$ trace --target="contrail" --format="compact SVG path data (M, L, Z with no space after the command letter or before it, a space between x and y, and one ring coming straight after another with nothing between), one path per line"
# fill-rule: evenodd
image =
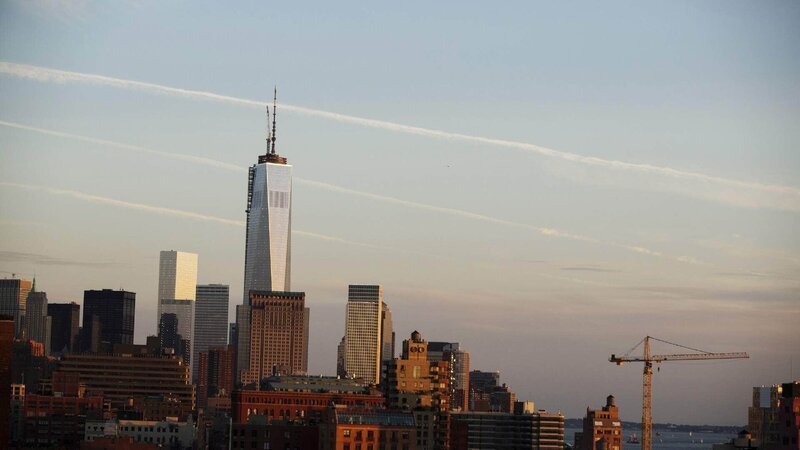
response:
M658 175L681 180L692 180L767 193L792 196L800 200L800 188L788 186L761 183L734 179L666 167L586 156L522 142L490 138L419 127L331 112L282 103L281 108L286 111L379 129L447 140L478 143L530 152L548 157L591 166L630 171L646 174ZM137 81L116 78L93 74L80 73L10 62L0 62L0 72L12 76L45 82L64 83L73 82L86 83L173 96L207 100L262 108L266 106L266 102L201 91L184 89Z
M605 241L596 238L575 234L552 228L541 227L529 224L507 220L459 209L437 206L348 188L328 183L297 177L292 178L297 183L320 189L359 197L409 208L422 210L505 226L527 229L544 236L611 246L637 253L660 257L665 256L661 253L644 247ZM0 125L57 137L73 139L140 153L238 172L246 172L245 168L229 163L209 158L155 150L134 145L42 128L0 120ZM678 257L678 262L698 264L698 261L688 257Z
M202 221L220 223L228 225L244 226L244 222L225 218L176 209L136 203L89 194L77 191L53 188L45 186L18 183L12 182L0 181L0 185L4 186L33 191L39 191L51 194L70 197L94 203L110 205L123 208L137 210L167 216L186 218Z
M12 128L20 129L57 137L72 139L135 152L153 155L165 158L224 169L240 172L247 172L246 168L233 164L209 158L183 154L160 151L134 145L74 134L17 123L0 120L0 125Z
M245 222L230 219L171 208L160 207L94 195L72 190L59 189L46 186L0 181L0 186L10 187L32 191L44 192L49 194L69 197L93 203L108 205L155 214L230 225L241 227L245 226ZM399 248L354 241L338 237L312 232L294 229L291 234L329 242L383 251L409 254L444 260L462 261L462 260L449 255L440 255ZM602 285L594 282L573 278L558 277L531 271L530 275L582 284ZM603 284L602 287L614 287L609 284Z
M245 222L183 210L149 205L125 201L72 190L54 188L46 186L0 181L0 186L4 186L26 190L43 192L54 195L65 196L97 204L101 204L166 216L185 218L201 221L218 223L240 227L245 226ZM330 242L367 248L378 250L399 252L443 259L452 259L451 257L367 243L349 240L343 238L312 232L294 229L292 234Z

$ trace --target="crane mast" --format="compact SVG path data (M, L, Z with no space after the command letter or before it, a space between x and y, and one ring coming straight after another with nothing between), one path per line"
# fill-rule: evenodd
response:
M725 359L745 359L750 357L744 352L720 353L713 353L685 346L649 336L647 336L624 355L619 357L612 353L609 361L618 365L622 365L627 362L643 362L643 389L641 443L641 450L652 450L652 388L653 362L658 363L670 361L712 360ZM657 341L697 352L693 353L651 355L651 340ZM643 356L629 356L639 345L643 345Z

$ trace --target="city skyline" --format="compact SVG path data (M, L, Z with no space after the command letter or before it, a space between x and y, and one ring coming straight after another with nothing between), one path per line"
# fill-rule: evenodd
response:
M0 47L0 97L6 106L0 120L1 233L9 237L0 252L0 270L36 279L51 303L81 301L82 290L111 288L137 292L135 343L156 332L155 251L176 247L202 256L197 280L228 284L235 300L243 289L245 176L266 135L263 106L271 103L274 83L281 89L281 153L294 162L292 288L306 293L306 306L312 308L308 373L334 373L347 285L366 280L383 285L399 337L417 329L432 341L459 342L470 351L472 368L499 371L520 396L577 418L585 406L613 391L624 420L637 420L641 390L638 371L619 369L606 362L648 334L712 351L749 351L753 359L743 363L707 363L655 375L654 421L743 423L750 387L793 378L800 356L790 345L798 339L800 268L797 132L792 125L800 115L792 86L798 72L796 52L781 36L798 36L790 24L800 13L788 3L764 12L737 2L724 10L681 3L648 10L617 5L578 11L555 5L515 18L501 10L475 25L476 5L457 12L432 5L430 19L411 17L420 34L403 31L402 23L374 11L331 12L343 24L363 22L374 43L342 31L322 15L281 7L277 16L303 18L313 24L303 35L258 9L251 19L217 10L221 25L242 22L243 53L223 52L230 40L208 44L220 62L200 61L183 37L156 52L126 61L99 44L84 42L82 32L104 33L110 46L138 48L125 33L99 25L99 17L134 27L156 22L151 39L170 41L167 19L144 14L155 8L174 19L175 7L146 5L139 11L88 5L78 16L12 2L4 6ZM367 58L330 59L339 49L357 49ZM545 22L548 15L571 18L566 31ZM686 412L679 406L701 394L708 400ZM676 37L660 18L681 24L686 33ZM200 28L182 21L177 28L192 35ZM31 42L60 42L52 50ZM267 56L255 41L276 49ZM384 48L400 52L395 62ZM256 28L257 18L273 26ZM392 32L407 38L400 46Z

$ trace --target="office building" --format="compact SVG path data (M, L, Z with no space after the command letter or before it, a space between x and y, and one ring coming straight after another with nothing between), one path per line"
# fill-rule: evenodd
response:
M188 344L188 352L185 356L184 362L191 368L193 351L192 347L194 343L194 326L196 302L198 255L193 253L170 250L160 252L159 267L158 302L157 323L160 323L160 319L163 314L175 314L178 320L178 332Z
M179 356L183 359L184 364L188 366L191 358L189 341L182 336L179 332L179 320L176 314L170 313L162 313L159 325L159 354L170 353Z
M58 372L66 374L77 374L87 393L99 392L114 410L124 410L129 405L129 399L155 399L159 403L171 402L179 405L183 414L191 414L195 400L194 386L190 383L188 370L181 358L172 356L157 356L125 354L115 355L81 354L71 354L63 357L58 366Z
M451 414L451 444L453 449L512 450L526 449L537 450L564 450L564 415L540 411L532 414L525 413L521 414L490 412L455 412Z
M27 338L43 344L45 356L50 354L50 345L52 320L48 315L48 301L46 293L35 290L35 279L32 288L28 295L26 306L26 327L27 331L26 336Z
M613 450L621 450L623 445L623 430L618 408L615 404L614 396L610 395L606 398L606 405L600 410L593 410L587 407L587 411L586 415L583 419L583 428L581 433L576 433L576 439L575 446L576 450L594 450L598 448Z
M212 347L224 346L228 344L228 322L229 286L221 284L208 284L206 285L197 285L194 318L194 341L192 345L192 361L198 361L200 352L206 352ZM197 380L198 364L192 364L193 380Z
M514 393L506 384L500 384L500 375L499 371L491 372L486 372L478 370L474 370L469 373L469 411L494 412L500 412L513 413L516 397Z
M159 265L158 304L158 318L162 313L160 301L165 299L172 300L195 300L196 294L198 259L198 255L193 253L170 250L160 252Z
M449 362L450 372L450 387L451 409L468 411L469 391L469 375L470 371L469 358L469 353L461 349L459 343L443 342L436 342L432 341L428 343L428 360L432 362L441 360Z
M73 303L49 303L47 306L47 313L51 321L51 336L50 343L51 351L56 354L60 354L77 351L80 316L80 305Z
M250 291L289 291L290 287L292 175L292 166L287 164L287 159L276 153L275 104L273 110L273 129L268 133L266 153L258 157L258 162L249 168L248 183L245 267L243 304L247 304Z
M286 375L303 375L307 372L309 309L305 307L305 292L274 292L251 291L249 301L249 320L241 320L239 329L241 342L242 323L246 323L249 329L250 340L247 346L249 359L244 369L239 367L239 380L243 384L257 383L268 376L277 374ZM241 345L237 351L241 352L243 347Z
M382 298L382 288L378 285L350 285L346 310L345 343L345 360L346 376L360 378L376 384L380 384L382 374L385 370L385 364L394 357L394 336L391 312Z
M235 344L237 348L236 370L238 374L250 367L250 291L273 292L290 291L291 257L291 232L292 166L287 164L287 159L276 153L276 102L274 102L272 131L268 133L265 155L259 155L257 163L249 168L248 179L248 193L246 207L245 263L243 293L243 303L236 308L237 338ZM269 123L269 109L267 119Z
M108 289L84 291L83 316L84 349L93 352L98 352L102 343L107 347L111 347L115 344L133 344L133 339L135 319L135 293L122 290L117 291Z
M14 322L14 337L22 337L25 330L24 324L26 312L26 306L28 295L32 287L32 282L28 280L12 278L0 280L0 316L10 316Z

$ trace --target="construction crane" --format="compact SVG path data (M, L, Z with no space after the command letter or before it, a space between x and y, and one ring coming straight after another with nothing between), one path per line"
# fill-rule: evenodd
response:
M650 336L646 336L623 356L610 355L609 361L620 366L627 362L644 362L643 379L643 395L641 441L641 450L652 450L652 387L653 363L657 364L668 361L684 361L730 359L743 359L750 358L746 352L722 353L712 353L659 339ZM660 342L693 351L698 353L651 355L650 350L650 340ZM632 352L643 344L643 356L629 356Z

